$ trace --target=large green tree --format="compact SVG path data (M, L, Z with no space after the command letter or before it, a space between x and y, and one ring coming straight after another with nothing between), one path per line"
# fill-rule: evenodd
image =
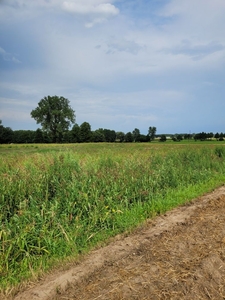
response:
M75 121L75 111L71 108L69 104L69 100L63 97L53 96L47 96L40 100L36 109L32 110L31 113L32 118L34 118L38 124L41 124L43 130L50 134L53 142L61 142L63 139L63 135Z

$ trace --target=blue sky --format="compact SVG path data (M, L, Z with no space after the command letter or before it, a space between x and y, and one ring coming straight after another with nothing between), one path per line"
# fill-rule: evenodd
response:
M225 132L225 0L219 0L81 0L0 0L0 118L4 125L14 129L28 129L35 130L39 127L30 115L31 110L37 107L39 101L44 97L50 95L62 96L69 99L71 107L76 111L76 121L79 125L85 121L90 123L93 130L104 128L126 132L138 127L143 135L147 133L149 126L157 126L157 133L170 133Z

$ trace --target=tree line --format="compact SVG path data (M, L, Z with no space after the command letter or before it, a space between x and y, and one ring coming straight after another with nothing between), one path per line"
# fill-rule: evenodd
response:
M13 130L9 127L4 127L0 119L0 144L15 143L70 143L99 142L151 142L157 138L160 142L164 142L169 138L178 142L184 139L206 140L214 138L218 140L223 140L225 136L223 133L216 133L215 135L212 133L183 134L167 135L166 134L158 135L156 134L157 128L154 126L150 126L146 135L142 134L138 128L136 128L132 131L125 133L121 131L117 132L114 130L100 128L96 130L91 130L91 126L88 122L84 122L79 126L75 121L76 117L74 111L69 104L69 100L63 97L53 96L47 96L40 100L37 107L31 111L31 117L36 120L37 124L41 124L42 128L39 128L35 131L29 130Z
M84 122L79 126L76 122L73 126L71 130L67 130L61 134L60 139L56 140L52 137L51 133L39 128L36 131L32 130L12 130L11 128L3 126L0 119L0 144L19 143L52 143L56 142L61 143L70 143L99 142L148 142L155 139L157 136L152 134L150 129L148 135L141 134L139 129L135 128L132 132L125 133L121 131L117 132L114 130L100 128L96 130L91 130L91 126L88 122Z
M114 130L100 128L96 130L92 131L91 126L88 122L83 122L80 126L76 122L71 129L66 131L62 135L62 139L58 142L62 143L66 143L103 142L150 142L154 140L157 140L161 142L165 142L169 139L173 140L174 142L178 142L184 140L196 140L204 141L208 140L215 139L219 141L223 141L225 137L225 133L215 133L217 134L203 132L195 134L163 134L157 135L155 126L153 133L150 126L147 135L141 134L139 129L135 128L132 132L125 133L121 131L117 132ZM13 130L8 127L4 127L0 119L0 144L21 143L53 143L52 135L47 132L39 128L36 130Z

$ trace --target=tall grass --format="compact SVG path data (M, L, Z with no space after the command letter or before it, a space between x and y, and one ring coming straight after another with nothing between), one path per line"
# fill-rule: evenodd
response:
M61 150L53 149L44 152L18 153L0 157L0 288L5 289L50 268L54 262L87 250L98 242L138 224L147 218L163 212L172 207L189 199L205 190L207 185L211 187L219 184L224 180L225 154L225 147L157 147L149 145L110 145L104 144L100 146L90 144L85 146L70 147L64 151L61 145Z

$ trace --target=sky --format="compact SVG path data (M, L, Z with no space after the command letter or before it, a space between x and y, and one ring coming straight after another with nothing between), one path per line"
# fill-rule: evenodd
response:
M147 134L149 126L156 126L158 134L171 133L225 132L225 0L50 0L0 0L0 119L5 127L10 127L14 130L35 130L41 126L31 117L30 112L37 107L40 100L47 96L62 96L68 99L76 114L76 122L80 125L84 122L90 123L92 130L103 128L119 131L128 132L138 128L142 134Z

